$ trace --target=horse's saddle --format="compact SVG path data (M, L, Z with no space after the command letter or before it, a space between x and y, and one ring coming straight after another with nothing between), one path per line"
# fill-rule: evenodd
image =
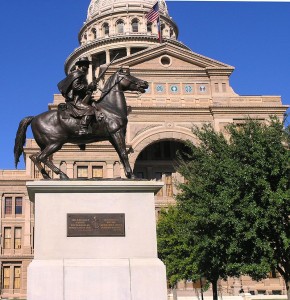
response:
M71 119L69 118L79 119L83 116L79 115L76 115L72 105L70 105L66 103L60 103L58 106L58 110L62 119ZM97 108L95 108L95 115L96 121L100 122L101 121L104 119L104 114Z
M71 117L70 113L68 109L68 105L65 103L61 103L57 106L59 107L57 108L60 113L62 119L66 119L71 118Z

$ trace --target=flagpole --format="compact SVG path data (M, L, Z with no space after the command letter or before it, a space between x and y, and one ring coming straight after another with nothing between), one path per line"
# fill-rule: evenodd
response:
M157 1L153 6L151 10L146 14L146 20L152 23L156 21L157 22L158 38L160 43L162 43L162 33L161 29L160 12L159 7L160 3L159 0L157 0Z
M157 0L158 4L158 17L157 22L158 30L159 42L162 43L162 34L161 25L160 10L160 2L161 1Z

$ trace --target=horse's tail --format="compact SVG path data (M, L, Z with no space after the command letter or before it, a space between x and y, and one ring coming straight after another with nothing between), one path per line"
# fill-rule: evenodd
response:
M16 169L19 161L19 159L23 152L23 147L25 143L26 139L26 132L28 127L32 121L34 117L32 116L31 116L23 118L19 124L19 126L16 135L14 147L14 157L15 165Z

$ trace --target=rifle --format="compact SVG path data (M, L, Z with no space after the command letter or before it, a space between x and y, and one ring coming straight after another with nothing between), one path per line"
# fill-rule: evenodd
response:
M110 66L112 64L119 54L118 52L115 56L97 78L94 75L93 79L93 83L95 86L95 88L94 89L90 89L87 91L87 95L85 97L82 101L82 103L87 104L90 102L91 98L91 96L94 90L96 90L97 85L100 80L104 75Z

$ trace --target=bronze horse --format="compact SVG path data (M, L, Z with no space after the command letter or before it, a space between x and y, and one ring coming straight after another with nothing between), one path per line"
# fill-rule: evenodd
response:
M131 75L129 71L124 72L121 68L108 79L103 89L100 99L97 101L93 101L91 105L104 117L99 121L94 120L91 124L92 132L83 136L78 135L79 119L73 117L63 118L63 111L59 110L48 111L36 116L30 116L21 120L16 136L14 150L15 165L17 166L20 157L23 152L23 148L26 138L26 130L31 123L33 135L36 142L40 148L40 152L32 155L30 157L45 179L51 179L45 169L45 165L55 173L59 175L61 179L69 179L67 175L58 168L49 160L49 156L61 149L65 143L72 143L81 146L89 143L107 140L111 142L117 152L124 167L126 178L134 178L134 176L128 160L128 156L126 150L125 138L128 119L127 118L128 114L124 91L136 91L143 94L148 87L148 83Z

